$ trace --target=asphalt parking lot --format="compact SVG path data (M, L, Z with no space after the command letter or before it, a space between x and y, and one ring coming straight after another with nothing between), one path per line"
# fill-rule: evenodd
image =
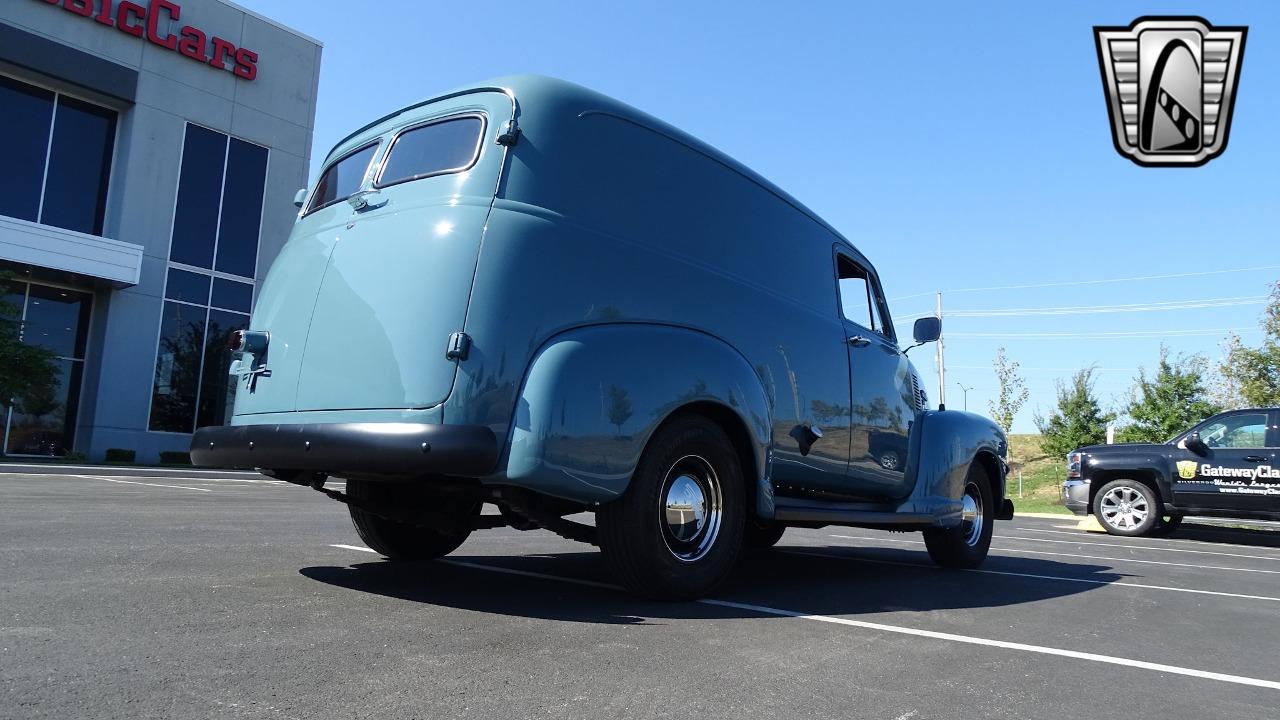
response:
M393 566L361 546L343 506L312 491L247 474L76 469L25 474L0 472L0 718L598 718L602 717L767 718L1274 718L1280 714L1280 532L1187 525L1170 539L1127 539L1076 532L1073 519L1020 519L997 526L992 556L981 571L944 571L931 567L917 536L841 528L789 530L777 550L750 555L725 590L702 603L665 604L636 600L614 589L595 549L540 531L479 531L445 562Z

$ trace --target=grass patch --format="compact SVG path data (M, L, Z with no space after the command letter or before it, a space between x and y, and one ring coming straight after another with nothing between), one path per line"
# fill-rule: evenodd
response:
M1071 514L1060 502L1061 485L1065 478L1065 458L1045 455L1040 446L1040 436L1036 434L1010 434L1009 439L1009 457L1010 471L1007 480L1006 495L1013 500L1017 511ZM1022 497L1018 498L1018 481L1019 471L1022 475Z

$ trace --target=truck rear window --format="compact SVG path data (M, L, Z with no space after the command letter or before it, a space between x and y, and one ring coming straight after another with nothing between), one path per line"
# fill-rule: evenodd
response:
M484 120L478 116L463 116L435 122L404 131L393 142L376 183L377 188L430 176L462 171L472 166L478 156L484 127Z
M314 191L308 213L344 200L359 190L371 160L377 148L375 143L350 153L328 167L321 176Z

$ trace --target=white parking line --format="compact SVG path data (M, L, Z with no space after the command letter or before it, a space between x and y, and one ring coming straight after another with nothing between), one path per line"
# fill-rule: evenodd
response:
M1154 671L1276 690L1280 690L1280 682L1214 672L1112 656L1020 643L898 626L813 614L758 605L711 599L705 599L698 602L706 604L752 611L771 615L796 618L940 640L1056 656L1150 670Z
M1280 597L1274 597L1155 585L1131 582L1099 580L1083 578L983 569L965 569L961 572L966 572L1090 584L1097 585L1127 587L1207 595L1253 600L1280 602ZM784 548L780 551L793 554L878 564L918 568L928 570L937 570L936 565L867 558L788 548Z
M0 474L6 473L21 474L51 474L64 475L66 472L48 473L49 468L57 468L61 470L83 470L100 471L108 469L135 472L142 476L149 472L169 473L181 475L185 473L201 473L216 472L230 474L240 474L248 476L260 474L253 471L221 470L214 468L149 467L145 466L114 465L67 465L44 463L29 464L7 463L0 470ZM31 468L43 472L27 473L21 468Z
M80 475L64 475L61 477L72 477L101 480L114 483L129 484L156 487L199 491L204 492L213 492L210 489L185 486L172 485L152 483L124 480L102 476Z
M697 600L701 604L745 610L762 614L807 620L938 640L1027 652L1089 661L1275 690L1280 690L1280 682L1098 654L942 632L807 613L767 606L712 599ZM622 590L617 586L600 582L468 562L444 559L445 563L486 571L541 579L603 589ZM369 548L336 544L331 547L371 552Z
M22 477L53 478L73 477L102 479L109 478L135 478L149 480L170 480L184 482L228 482L282 484L276 481L233 478L213 478L182 476L134 475L115 476L60 473L27 473L0 473L0 481L7 474L17 475Z
M1080 545L1091 545L1139 550L1183 553L1222 556L1273 561L1280 561L1280 557L1273 557L1190 549L1157 547L1124 543L1113 543L1082 540L1060 540L1004 535L997 535L995 538L1033 542Z
M1256 550L1275 550L1280 551L1280 547L1260 546L1217 542L1213 541L1195 540L1180 538L1162 538L1161 543L1183 543L1194 544L1202 546L1208 543L1215 547L1227 547ZM1084 532L1077 529L1061 530L1053 530L1034 528L1025 528L1019 527L1018 531L1066 535L1087 536Z
M1015 553L1102 560L1107 561L1145 564L1238 572L1273 574L1280 574L1280 570L1272 570L1218 566L1212 566L1138 559L1134 558L1119 558L1087 555L1075 553L1060 553L1044 551L992 547L992 551ZM906 540L890 538L838 535L832 534L833 538L878 541L923 545L923 541Z

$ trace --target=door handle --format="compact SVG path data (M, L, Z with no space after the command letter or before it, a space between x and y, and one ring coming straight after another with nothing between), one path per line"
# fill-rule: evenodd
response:
M1243 458L1249 462L1255 462L1260 463L1266 461L1267 457L1260 455L1250 455Z
M847 343L854 347L864 347L870 344L870 339L860 335L854 335L847 338Z
M369 189L355 193L347 198L347 202L352 206L355 211L360 212L379 208L387 203L388 198L375 189Z

